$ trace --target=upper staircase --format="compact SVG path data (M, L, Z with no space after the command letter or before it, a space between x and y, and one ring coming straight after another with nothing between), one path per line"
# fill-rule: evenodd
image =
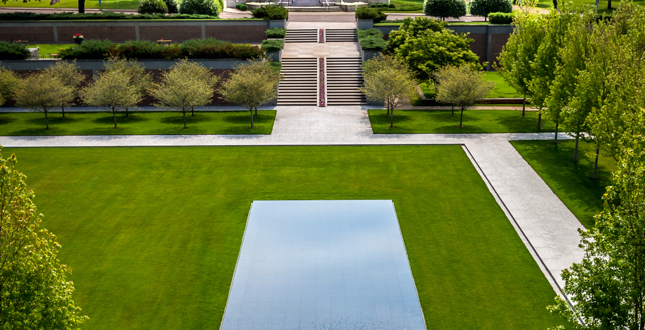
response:
M285 37L285 43L318 43L318 29L287 29Z
M349 57L345 58L328 58L326 60L326 77L327 89L326 93L327 101L327 105L359 105L366 104L365 97L359 89L363 86L362 63L362 59L359 57L353 58Z
M326 42L358 42L358 37L355 29L326 29L325 32Z

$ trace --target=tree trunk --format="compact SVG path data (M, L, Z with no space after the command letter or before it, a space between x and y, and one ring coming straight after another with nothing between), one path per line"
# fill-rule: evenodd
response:
M573 162L576 163L578 162L578 155L579 137L580 133L579 132L576 136L575 145L574 154L574 158Z
M181 112L183 113L183 117L184 129L186 129L187 128L186 123L186 113L185 109Z
M256 106L255 111L255 115L257 116L258 115L258 111Z
M191 116L194 117L195 116L194 111L194 106L191 106Z
M116 112L114 108L112 108L113 115L114 125L114 129L117 129L116 114Z
M394 127L393 126L393 109L394 111L393 107L390 111L390 115L391 123L390 128Z
M253 118L254 120L253 115L253 110L251 107L250 111L251 117L251 128L254 128L254 125Z
M558 142L558 132L559 122L556 122L555 133L555 137L554 144L557 144Z
M553 4L555 9L558 9L557 2L557 0L553 0Z
M525 109L526 101L526 97L527 96L523 95L523 104L522 115L524 118L525 114Z
M460 126L459 124L460 128L464 127L462 126L463 118L463 112L464 110L462 106L461 110L460 121Z
M129 116L128 107L125 107L126 113L126 117L128 117Z
M538 117L538 125L537 127L539 131L541 128L541 112L539 112Z
M451 105L451 115L454 115L454 105Z
M607 7L609 10L612 9L612 0L608 0L608 7Z
M596 10L598 10L599 4L599 0L596 0L595 3Z
M62 111L62 117L65 118L64 106L61 107Z
M85 0L78 0L78 13L85 13Z
M597 180L597 171L599 156L599 149L597 146L596 150L596 154L594 167L593 180Z
M46 122L46 130L48 130L49 129L48 122L47 110L46 109L44 110Z

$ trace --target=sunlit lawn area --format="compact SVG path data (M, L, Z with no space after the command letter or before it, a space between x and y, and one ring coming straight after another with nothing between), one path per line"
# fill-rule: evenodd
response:
M498 72L484 72L484 76L488 79L487 80L495 82L495 87L487 96L487 98L521 98L523 95L518 94L516 90L512 87L507 84L502 77ZM421 83L419 86L427 99L434 98L435 96L435 89L433 84Z
M390 119L385 110L368 110L369 116L373 132L378 134L397 133L522 133L555 131L555 125L542 119L542 130L537 130L538 116L537 112L527 112L523 118L521 111L503 110L465 110L463 117L463 127L459 128L460 115L457 108L453 115L450 110L395 110L394 115L394 127L390 129Z
M271 134L276 113L274 110L260 111L254 119L254 129L250 128L251 120L249 111L214 112L195 112L194 118L189 112L186 116L187 129L183 129L183 116L181 112L130 112L129 117L123 112L117 112L117 129L114 129L114 123L112 114L107 112L67 112L65 118L62 117L60 110L48 114L50 129L46 129L44 113L0 113L0 135L144 135L169 134Z
M612 11L618 8L620 1L616 0L611 1L612 6L612 10L608 10L608 0L600 0L599 3L599 12L605 12ZM595 6L595 0L574 0L571 2L575 5L580 5ZM540 0L537 5L538 7L543 8L553 8L553 0ZM633 3L641 5L645 5L645 0L634 0ZM562 0L559 0L558 3L560 5L563 3Z
M39 56L42 58L50 58L52 54L60 54L61 50L71 48L77 45L75 44L27 44L26 46L29 48L34 48L39 47ZM71 35L70 38L71 40Z
M606 186L611 184L611 173L616 167L616 161L606 153L601 151L599 161L599 180L592 180L595 155L595 148L593 144L581 141L579 148L579 163L572 163L574 153L575 141L559 141L557 147L549 141L515 141L511 142L518 151L555 193L576 216L586 228L591 228L594 223L593 216L599 213L603 206L602 197Z
M42 8L63 9L67 8L74 9L78 9L78 0L62 0L54 5L50 5L50 1L44 0L33 0L24 2L21 0L10 0L5 3L0 4L3 7L25 7ZM85 1L85 8L92 9L137 9L140 1L138 0L101 0L101 4L96 0Z
M460 146L372 146L338 147L313 147L56 148L3 149L5 156L15 152L18 157L18 168L27 175L30 188L34 190L39 211L45 214L43 226L57 234L62 247L60 259L73 268L76 301L91 318L82 329L218 329L222 317L250 206L253 200L293 200L390 199L394 202L428 329L545 329L561 322L544 308L553 302L555 293Z

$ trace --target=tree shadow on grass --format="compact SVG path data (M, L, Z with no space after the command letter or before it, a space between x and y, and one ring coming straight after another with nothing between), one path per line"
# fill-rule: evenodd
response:
M48 121L50 126L57 126L59 125L64 126L68 124L73 124L78 122L82 120L76 118L72 115L68 115L64 118L58 115L51 116L53 115L48 112ZM45 123L46 121L44 113L40 113L39 112L40 116L26 120L27 123L34 125L41 126L45 127Z
M551 132L555 131L555 126L552 121L548 121L542 118L540 131L537 128L538 120L537 115L528 115L524 117L521 116L521 113L516 115L513 112L513 116L505 116L497 118L497 123L501 126L505 127L508 132L522 133L541 132Z
M186 125L196 124L204 122L211 122L215 120L212 117L204 114L197 113L194 117L187 113L186 116ZM183 127L184 120L182 112L175 112L168 116L161 119L160 122L166 124L179 125Z
M135 114L131 113L129 116L125 116L125 112L120 114L118 112L116 116L117 125L124 125L143 122L151 120L144 115L139 113ZM108 125L114 125L114 119L112 114L108 112L108 114L98 118L94 119L93 122L97 124Z
M226 115L221 119L225 122L233 124L246 125L250 126L251 120L249 112L244 115ZM269 123L273 121L275 117L270 115L266 115L258 114L253 117L254 124L264 124Z
M45 127L44 120L43 121L42 127L37 127L8 132L1 135L10 136L47 136L66 135L70 135L67 130L62 129L55 127L50 124L50 128L48 131Z
M17 118L9 116L10 115L4 115L0 116L0 126L10 124L18 120Z

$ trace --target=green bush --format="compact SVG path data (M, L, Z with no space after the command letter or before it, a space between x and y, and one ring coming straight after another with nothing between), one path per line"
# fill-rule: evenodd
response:
M263 40L261 44L261 49L267 52L273 52L282 50L284 44L284 40Z
M358 7L360 8L356 8L355 17L358 19L371 19L376 23L386 20L387 16L387 15L374 8L364 7Z
M494 12L488 14L488 18L491 24L511 24L513 20L514 14L512 13L508 13Z
M235 8L243 11L247 11L248 10L248 6L245 4L241 4L240 3L236 4Z
M386 49L388 44L387 43L383 38L370 35L359 39L359 42L363 50L377 50L382 51Z
M233 44L212 38L208 38L204 39L195 39L187 40L179 46L182 56L190 58L197 58L216 59L220 58L251 59L260 58L264 56L264 52L259 47L250 45L240 44Z
M510 0L471 0L469 4L470 14L474 16L480 16L487 17L489 13L498 12L507 13L511 13L513 9L512 4Z
M214 16L218 16L221 11L220 11L218 3L214 0L181 0L179 11L182 14L197 14Z
M85 40L83 43L72 48L64 49L60 53L60 57L63 59L103 59L107 57L114 51L115 51L114 46L115 44L108 40Z
M285 38L286 33L286 29L282 28L271 28L267 30L266 31L266 37L269 38Z
M395 8L397 7L393 4L389 4L388 7L389 8Z
M427 30L438 32L446 29L447 23L436 19L430 19L426 17L418 17L415 19L408 18L403 19L403 23L398 30L391 31L388 40L388 48L387 53L391 54L404 43L408 39L420 37Z
M267 20L279 20L288 19L288 11L286 8L277 6L263 6L253 11L252 14L254 18L259 18Z
M382 39L384 34L379 30L375 28L370 28L372 29L359 29L357 30L357 34L359 38L372 37L377 37Z
M177 0L163 0L165 3L168 9L168 13L171 14L177 14L179 11L179 4Z
M18 20L90 20L94 19L105 20L144 19L146 20L151 19L218 19L218 16L202 15L196 15L182 14L176 15L148 14L127 14L111 12L106 11L101 13L86 13L82 14L72 13L61 13L43 14L19 12L5 13L0 13L0 20L7 20L11 21Z
M168 47L163 46L151 41L128 41L123 44L117 46L116 48L118 56L130 59L161 59L165 58L164 50Z
M0 60L22 60L26 59L30 57L30 52L25 45L18 43L12 43L4 41L0 41Z
M163 0L142 0L139 4L138 13L143 14L165 14L169 12L167 6Z
M457 18L461 17L466 15L466 4L464 0L425 0L424 5L424 13L429 16L438 17L443 20L448 17Z

